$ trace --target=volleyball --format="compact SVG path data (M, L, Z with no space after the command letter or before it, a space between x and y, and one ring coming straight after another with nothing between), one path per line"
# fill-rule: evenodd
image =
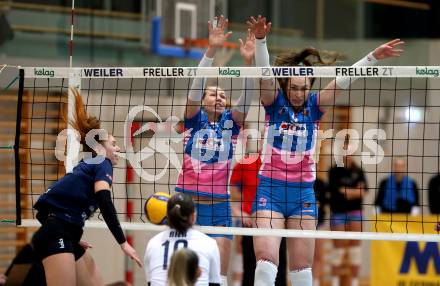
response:
M171 196L167 193L163 192L157 192L152 195L146 200L144 208L146 217L151 223L159 225L165 224L167 215L167 203Z

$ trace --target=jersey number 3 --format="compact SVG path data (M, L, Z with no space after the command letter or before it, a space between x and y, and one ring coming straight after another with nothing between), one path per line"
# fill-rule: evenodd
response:
M170 243L169 239L162 244L162 245L164 248L164 254L163 269L166 270L168 265L168 256ZM181 248L186 248L188 247L188 243L187 240L183 239L179 239L174 242L173 251L173 253L177 250L179 249L179 245L181 245L180 249Z

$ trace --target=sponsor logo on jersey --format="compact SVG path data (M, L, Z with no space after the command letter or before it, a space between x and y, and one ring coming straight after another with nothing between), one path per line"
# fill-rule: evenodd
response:
M292 135L299 137L307 137L307 131L306 124L294 123L290 123L284 122L280 124L280 132L281 134Z
M223 141L221 138L197 138L196 143L196 147L199 148L203 148L216 151L223 151L224 148Z

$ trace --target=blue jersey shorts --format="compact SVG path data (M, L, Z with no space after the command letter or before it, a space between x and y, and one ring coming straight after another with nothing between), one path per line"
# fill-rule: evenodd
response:
M196 213L197 211L196 223L197 225L206 226L215 226L232 227L232 213L229 201L226 202L223 202L211 204L205 204L195 203ZM232 235L216 234L208 234L209 236L214 238L217 237L224 237L232 240L233 236Z
M296 183L282 182L270 179L260 177L260 182L258 186L255 199L252 208L252 212L267 210L280 213L286 218L299 218L305 216L309 216L317 218L318 210L313 187L314 182L304 182Z
M333 228L334 227L347 224L350 222L362 222L363 218L362 214L362 210L353 210L355 211L351 211L343 213L331 213L330 224Z

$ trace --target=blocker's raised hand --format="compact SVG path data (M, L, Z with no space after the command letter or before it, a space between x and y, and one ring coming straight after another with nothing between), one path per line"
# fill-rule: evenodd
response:
M398 57L403 53L403 49L402 49L398 47L404 44L404 42L399 39L395 39L391 41L381 45L374 50L373 52L373 56L378 60L384 59L392 57Z
M227 30L228 24L228 19L225 19L223 15L219 16L221 17L216 17L215 16L214 21L208 21L209 41L209 46L212 47L217 48L221 48L226 41L232 34L232 32L229 32L225 33L226 28Z
M251 64L255 54L255 36L251 31L249 28L245 42L241 39L239 39L240 47L240 53L244 61L249 65Z
M252 16L250 18L246 23L247 23L248 27L258 40L259 39L263 39L270 32L271 26L271 22L266 23L266 18L260 15L258 15L257 19Z

